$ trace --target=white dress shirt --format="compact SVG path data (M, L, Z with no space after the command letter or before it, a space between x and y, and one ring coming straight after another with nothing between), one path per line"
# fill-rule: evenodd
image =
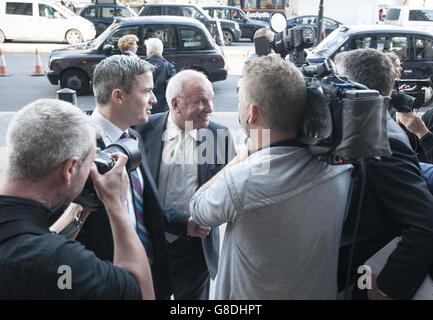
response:
M94 122L100 126L102 130L101 137L106 147L111 144L117 141L124 132L104 117L97 108L92 112L91 118ZM136 227L136 219L133 198L133 194L131 184L128 184L126 204L128 212L129 217L135 229ZM139 168L137 170L141 185L143 186L143 178Z
M184 188L185 194L185 202L181 210L184 212L189 213L189 203L191 199L198 187L198 179L197 150L198 133L196 129L185 132L185 139L184 152L181 158L182 163L186 166L185 170L185 185L178 188ZM176 125L172 118L170 113L167 120L166 130L163 135L163 148L159 174L158 179L158 191L162 201L165 204L167 190L168 176L170 165L173 160L171 156L179 146L180 137L183 131Z

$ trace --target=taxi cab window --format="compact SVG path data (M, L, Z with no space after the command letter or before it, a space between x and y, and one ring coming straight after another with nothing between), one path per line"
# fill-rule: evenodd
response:
M187 28L181 28L180 30L182 47L185 49L190 50L196 50L205 48L205 40L204 36L201 31L197 29Z
M87 8L84 12L83 16L86 18L96 18L97 14L97 8L93 7L94 8Z
M161 40L163 44L164 51L168 49L176 49L177 47L176 33L176 29L174 25L144 25L142 32L143 36L143 40L150 38L157 38Z
M377 37L377 49L386 52L393 52L398 55L401 61L407 60L408 56L408 44L409 42L407 37L399 35L383 35Z
M101 11L101 17L104 18L114 18L112 17L116 16L116 9L113 7L103 7Z
M415 40L416 60L429 61L433 60L433 48L432 50L433 41L432 39L422 38L415 38Z
M116 31L107 39L106 44L110 44L114 47L112 51L113 54L118 54L120 53L120 49L118 47L118 42L121 37L125 35L131 34L136 35L138 34L138 27L134 28L126 28L120 29ZM140 43L138 43L139 45L140 47Z

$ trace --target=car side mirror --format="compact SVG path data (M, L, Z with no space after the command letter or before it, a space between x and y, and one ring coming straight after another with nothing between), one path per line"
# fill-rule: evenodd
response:
M112 44L106 44L104 45L102 50L104 55L106 56L110 55L111 51L115 48L114 47Z
M54 12L54 16L53 14L54 18L60 19L58 18L62 18L62 17L59 12Z

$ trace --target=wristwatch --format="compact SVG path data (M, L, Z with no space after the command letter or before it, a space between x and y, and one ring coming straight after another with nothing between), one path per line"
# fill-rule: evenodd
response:
M81 221L81 216L83 211L82 211L76 216L75 216L74 220L62 230L59 234L64 236L69 237L78 230L80 229L83 223L82 219Z

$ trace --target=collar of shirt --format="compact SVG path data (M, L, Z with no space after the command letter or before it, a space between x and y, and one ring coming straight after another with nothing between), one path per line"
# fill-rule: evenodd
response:
M20 220L24 220L28 221L35 226L35 231L41 234L45 232L49 233L48 219L52 212L49 208L38 202L30 199L10 196L6 196L0 195L0 208L5 209L9 208L18 207L22 208L20 211ZM1 225L7 221L2 221ZM13 220L9 220L12 222ZM26 218L23 217L26 216Z
M99 112L98 108L96 108L93 112L91 116L92 120L101 127L102 131L101 133L101 137L103 140L106 146L117 141L124 132L122 130L112 123L107 119Z
M173 120L171 112L170 111L167 121L165 136L165 141L169 141L172 140L178 136L183 132L176 124ZM194 141L198 141L198 129L194 129L187 132L186 132Z
M305 144L301 143L296 139L285 139L287 140L283 140L272 143L270 145L264 146L260 148L252 150L249 150L248 153L249 156L255 153L256 152L263 150L261 149L269 148L285 146L301 147L305 147Z

